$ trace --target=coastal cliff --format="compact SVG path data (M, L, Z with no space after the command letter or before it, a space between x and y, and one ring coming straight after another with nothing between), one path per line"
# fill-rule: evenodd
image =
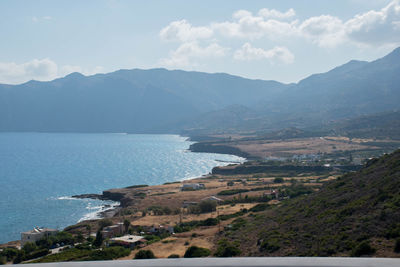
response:
M193 152L204 152L209 153L228 154L235 155L240 157L249 158L250 156L251 155L235 147L221 144L218 144L210 142L198 142L200 143L195 143L191 145L190 144L189 150Z

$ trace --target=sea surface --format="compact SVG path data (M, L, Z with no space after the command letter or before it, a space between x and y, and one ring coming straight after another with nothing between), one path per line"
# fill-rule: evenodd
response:
M72 195L88 193L100 193L105 189L124 187L137 184L146 184L150 185L196 177L209 173L214 166L226 165L232 162L245 160L236 156L207 153L195 153L187 151L191 143L186 138L175 135L141 135L119 134L80 134L26 133L0 133L0 243L20 239L20 232L29 230L36 226L62 229L81 220L94 218L98 218L99 212L108 208L116 203L87 199L72 199Z

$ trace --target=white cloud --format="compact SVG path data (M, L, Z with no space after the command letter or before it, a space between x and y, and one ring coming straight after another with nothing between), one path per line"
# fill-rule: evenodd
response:
M297 31L296 26L298 22L297 20L290 21L290 22L277 19L260 16L253 16L252 13L241 10L237 12L233 16L236 20L232 21L228 21L216 23L212 23L210 27L213 31L225 37L235 38L258 39L264 37L271 39L277 39L281 37L295 35Z
M44 16L40 17L34 16L32 17L32 21L36 23L40 21L46 20L49 21L47 20L52 20L52 17L50 16Z
M273 63L277 63L290 64L294 62L294 55L290 51L290 50L285 47L281 47L277 46L269 50L265 50L261 48L257 48L253 47L250 43L245 43L241 48L235 51L234 56L235 60L248 60L246 61L255 60L267 60Z
M172 22L167 26L163 28L160 32L160 36L163 40L172 41L176 41L176 40L184 42L197 40L198 39L203 39L210 38L213 33L211 29L207 27L194 27L189 23L185 20L176 21Z
M58 69L57 64L51 60L47 58L41 60L35 59L31 61L25 63L19 64L12 62L0 62L0 82L13 84L25 82L33 79L42 81L43 80L50 80L56 78Z
M174 67L185 67L196 66L202 61L206 59L224 57L227 53L229 49L221 46L216 43L212 43L207 46L202 47L196 42L189 42L181 44L175 51L171 51L168 58L164 58L160 60L160 64L165 66Z
M97 66L92 69L85 69L79 66L65 65L59 67L55 62L48 58L43 59L34 59L30 61L23 63L19 64L14 62L0 62L0 83L11 84L18 84L26 82L30 80L47 81L52 80L59 77L62 77L73 72L79 72L85 75L91 75L97 73L103 72L104 70L101 66Z
M306 20L299 26L299 30L304 37L308 38L312 41L323 47L332 47L344 42L346 39L345 29L343 23L339 18L328 15L323 15L316 17L312 17Z
M291 8L285 12L284 13L276 10L274 9L270 9L264 8L259 10L258 14L263 17L266 18L282 19L286 19L294 17L296 14L294 10L294 9Z
M363 14L359 14L345 23L346 33L350 39L356 42L372 45L380 45L391 44L400 42L400 29L399 25L400 21L400 1L398 0L393 1L385 7L378 11L372 10Z
M162 29L160 33L161 38L165 40L177 40L183 42L187 42L202 39L209 42L221 41L225 39L235 38L251 40L265 38L275 42L282 41L294 41L298 38L307 40L321 47L334 47L346 43L357 45L366 45L378 47L380 46L400 44L400 0L393 0L390 4L378 11L373 10L357 15L347 20L342 20L335 16L328 14L306 18L302 21L295 19L296 13L292 8L284 12L273 9L264 8L259 10L256 15L247 10L239 10L233 13L231 20L217 22L213 22L207 25L195 27L185 20L171 22L168 26Z
M246 10L239 10L235 12L234 12L232 16L235 19L240 19L244 17L247 17L252 16L252 13Z

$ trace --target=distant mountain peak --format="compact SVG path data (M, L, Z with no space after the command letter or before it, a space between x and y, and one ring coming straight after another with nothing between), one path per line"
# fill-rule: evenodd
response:
M81 73L77 72L72 72L74 73L71 73L65 76L65 78L78 78L87 77Z

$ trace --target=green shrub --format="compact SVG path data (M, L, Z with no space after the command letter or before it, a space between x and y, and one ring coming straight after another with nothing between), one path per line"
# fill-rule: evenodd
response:
M154 205L149 207L148 206L148 211L152 211L154 215L168 215L172 213L172 211L169 207L165 206Z
M90 261L107 260L111 260L127 256L130 254L130 250L126 248L119 246L113 246L111 247L105 248L102 250L95 250L91 252L89 256L86 260Z
M202 226L213 226L218 224L219 220L215 218L209 218L203 221L200 221L199 225Z
M147 244L151 244L159 241L162 239L159 236L155 235L146 235L143 237L147 240Z
M169 258L179 258L181 257L177 254L172 254L167 257Z
M18 255L19 251L18 249L14 248L4 248L2 252L0 252L0 257L4 257L6 261L11 261Z
M22 248L22 249L24 252L24 253L28 254L38 249L37 245L36 244L31 242L27 242Z
M218 247L216 252L214 255L217 257L232 257L237 256L241 254L241 250L239 249L237 244L234 244L229 242L225 239L223 239L218 242Z
M134 185L126 187L125 188L133 189L136 188L148 187L149 186L144 184L142 185Z
M249 209L249 211L254 212L258 212L266 210L269 206L267 203L260 203L262 204L258 204L253 207Z
M371 255L375 253L376 249L372 248L369 243L368 241L363 241L352 251L351 255L355 257L358 257L366 255Z
M277 177L274 179L274 183L283 183L284 181L285 180L281 177Z
M152 259L156 258L154 254L151 250L140 250L140 251L136 253L134 259Z
M210 251L210 250L205 248L194 246L190 246L186 251L184 255L184 258L190 258L205 257L209 256L211 252Z
M399 238L397 239L396 239L395 243L394 252L399 253L400 253L400 238Z
M212 200L206 200L202 201L198 204L200 209L200 212L203 213L211 212L216 211L217 202Z
M51 252L47 249L39 249L41 250L37 250L28 254L26 254L22 257L22 261L30 260L33 259L41 257L46 255L50 253Z
M271 240L265 240L261 243L260 248L261 251L268 251L266 252L272 253L280 249L280 246L277 240L273 239Z
M232 195L240 193L248 192L250 190L244 189L232 189L230 190L225 190L221 191L216 195Z
M56 254L52 254L36 260L32 261L32 263L36 263L55 262L76 261L80 260L84 260L90 255L91 251L89 250L72 248L61 252ZM14 263L18 263L16 262L14 261Z

